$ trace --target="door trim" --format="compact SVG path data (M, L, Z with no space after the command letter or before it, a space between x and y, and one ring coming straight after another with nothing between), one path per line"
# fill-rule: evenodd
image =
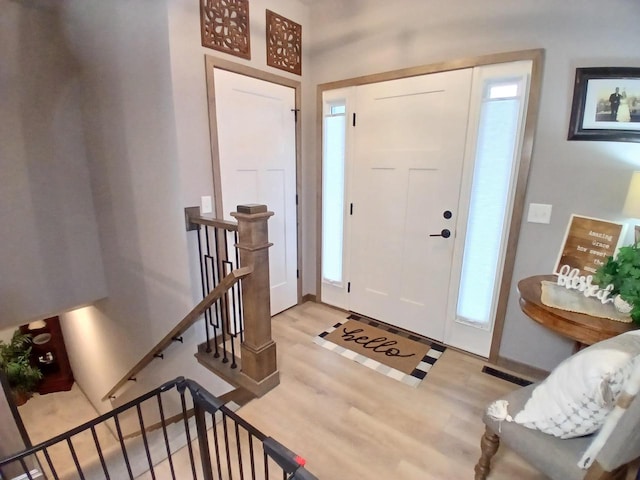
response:
M527 60L532 61L531 81L524 128L522 149L519 161L519 169L516 181L511 223L506 244L506 252L496 311L489 361L495 363L498 359L509 295L511 288L515 259L525 204L525 198L539 108L544 54L544 49L526 50L492 54L424 65L320 84L317 88L316 105L316 139L317 179L316 242L318 254L316 260L316 298L321 302L322 269L322 145L323 95L324 91L410 77L487 65Z
M295 101L295 108L299 111L295 125L295 135L296 199L301 198L301 131L302 115L300 115L301 97L301 82L243 65L205 54L205 67L211 152L214 198L214 206L216 215L222 215L222 190L220 174L220 160L218 136L215 94L214 69L217 68L223 70L294 89ZM296 200L296 220L297 266L298 273L297 284L297 303L300 304L302 300L302 277L301 226L301 210Z

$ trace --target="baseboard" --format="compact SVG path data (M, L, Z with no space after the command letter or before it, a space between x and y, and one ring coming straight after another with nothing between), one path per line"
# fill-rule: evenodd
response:
M304 294L302 298L302 303L304 303L310 301L315 303L316 301L316 295L314 294Z

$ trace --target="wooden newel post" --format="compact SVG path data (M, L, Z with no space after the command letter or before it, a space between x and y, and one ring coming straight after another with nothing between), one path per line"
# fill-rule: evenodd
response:
M242 280L242 291L244 326L244 341L241 347L241 369L243 373L257 382L279 383L276 358L276 345L271 336L269 257L268 248L273 245L268 242L268 220L274 213L267 211L266 205L238 205L237 211L231 214L238 222L238 246L241 266L253 266L253 272Z

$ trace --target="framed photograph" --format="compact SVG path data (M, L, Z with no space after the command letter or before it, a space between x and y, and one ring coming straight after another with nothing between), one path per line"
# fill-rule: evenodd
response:
M640 68L614 67L599 67L597 68L577 68L574 89L574 94L568 136L568 140L586 140L640 142Z

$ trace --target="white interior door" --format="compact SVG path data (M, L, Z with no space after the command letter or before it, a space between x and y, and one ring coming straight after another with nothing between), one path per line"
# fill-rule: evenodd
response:
M269 219L269 239L273 244L269 251L270 259L271 311L272 315L297 304L297 244L296 221L296 156L295 133L295 89L216 68L214 72L216 116L223 214L224 218L232 220L229 214L238 204L256 203L265 204L275 215Z
M472 73L471 68L366 85L357 88L354 166L351 187L353 203L351 251L351 281L350 310L357 312L438 340L443 340L446 322L447 303L466 134ZM450 232L448 239L445 230Z

